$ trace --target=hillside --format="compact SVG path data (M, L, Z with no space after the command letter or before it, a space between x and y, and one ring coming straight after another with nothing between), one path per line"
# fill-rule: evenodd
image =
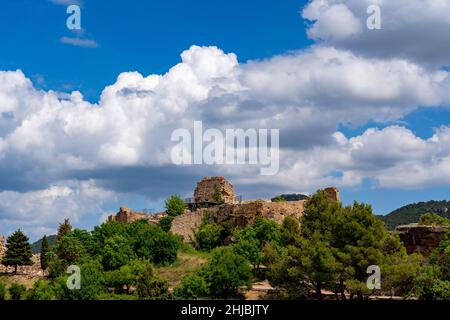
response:
M421 202L407 205L393 211L385 216L379 216L387 225L389 229L394 229L396 226L401 225L418 222L420 215L427 213L434 213L446 218L450 218L450 201L433 201Z
M32 253L35 254L40 253L42 241L42 239L41 239L31 244ZM48 238L49 246L51 247L55 245L56 241L56 235L51 235L46 238Z

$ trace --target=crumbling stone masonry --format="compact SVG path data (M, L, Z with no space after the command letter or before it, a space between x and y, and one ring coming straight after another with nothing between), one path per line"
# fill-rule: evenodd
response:
M326 192L327 192L328 196L333 200L338 201L340 201L339 190L337 188L333 187L329 187L323 190Z
M307 200L293 201L276 203L263 200L256 200L254 201L248 201L244 203L236 204L225 204L208 208L199 209L193 212L176 217L173 221L171 231L182 236L186 242L191 242L194 238L194 231L200 224L205 213L207 212L210 223L220 223L225 221L229 221L238 228L243 228L253 223L255 219L259 216L271 219L280 224L282 223L287 216L292 216L298 219L303 213Z
M224 203L234 203L235 199L235 191L233 185L229 182L222 176L216 177L205 177L200 181L197 184L196 188L194 192L194 197L195 203L200 204L217 204L217 198L216 193L220 196Z
M144 219L148 221L150 223L156 224L163 216L166 216L166 213L162 212L163 213L154 214L152 215L140 212L135 212L130 209L131 208L125 207L121 207L119 211L116 215L111 215L108 217L108 221L115 221L125 223L131 223L138 220Z

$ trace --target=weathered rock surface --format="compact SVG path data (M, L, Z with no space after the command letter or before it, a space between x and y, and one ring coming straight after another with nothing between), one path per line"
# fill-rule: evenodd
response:
M439 244L443 239L448 231L450 231L450 226L430 226L415 224L410 224L406 225L398 226L396 229L401 239L405 246L408 253L419 253L427 257Z
M196 203L217 203L215 195L216 191L218 191L223 199L224 203L234 203L235 197L235 191L233 185L229 182L222 176L216 177L205 177L200 181L197 184L196 188L194 192L194 198Z
M173 221L171 231L176 234L182 235L185 241L190 242L194 239L194 231L200 223L206 211L211 223L221 223L229 220L233 225L239 228L243 228L254 222L255 218L259 216L271 219L280 224L282 223L287 216L292 216L298 218L303 214L305 204L307 200L284 202L276 203L263 200L257 200L253 201L248 201L238 204L225 204L205 209L201 209L176 217Z
M153 215L140 212L135 212L130 209L127 207L121 207L119 211L116 215L111 215L108 217L108 221L115 221L125 223L131 223L138 220L144 219L148 221L150 223L156 224L162 217L167 216L165 212L158 213Z
M336 201L340 201L339 190L335 187L327 187L329 188L325 188L324 191L327 192L328 195L331 199Z

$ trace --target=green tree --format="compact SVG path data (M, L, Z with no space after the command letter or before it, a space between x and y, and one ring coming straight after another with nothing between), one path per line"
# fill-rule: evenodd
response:
M86 260L80 266L80 272L81 276L80 289L69 289L67 286L68 275L63 275L57 278L54 283L55 285L55 294L58 300L96 300L99 294L103 293L106 289L105 284L105 275L101 263L96 260Z
M26 287L24 285L20 284L13 283L10 287L9 290L11 300L21 300L24 295L26 291Z
M218 246L222 245L222 228L220 225L212 224L202 224L194 233L197 247L205 251L209 251Z
M390 292L391 296L398 295L408 297L413 295L415 289L414 282L418 275L422 266L421 264L422 258L420 255L416 254L408 255L405 248L397 234L389 234L384 241L382 250L385 257L384 261L381 267L382 280L381 284L382 288L385 292Z
M249 262L242 256L234 252L232 248L226 247L213 249L211 260L202 268L201 275L206 281L210 295L214 297L225 298L237 297L240 294L239 289L242 287L251 288L252 278L252 271Z
M300 235L300 225L299 220L293 217L289 216L284 219L280 232L280 240L281 244L285 246L290 245L294 245L299 241Z
M73 232L70 232L59 238L56 244L55 249L56 255L58 259L60 259L63 264L64 268L74 263L78 260L85 254L86 254L85 249L79 239L75 236Z
M41 269L45 271L48 267L49 261L49 255L50 253L48 239L46 235L44 235L44 237L42 239L40 257L40 261Z
M2 264L6 266L14 266L14 273L17 273L17 266L32 265L33 263L31 259L32 256L31 247L28 241L28 237L19 229L19 230L13 233L7 240L6 246L7 250L2 260Z
M166 216L162 218L161 218L158 224L161 228L163 231L168 232L170 231L172 224L172 222L174 218L173 216Z
M149 266L141 275L139 278L137 288L137 292L139 299L144 300L166 300L170 297L168 288L169 288L167 281L158 278L154 273L153 267Z
M124 223L120 223L116 221L109 221L98 226L96 226L92 232L92 236L93 245L92 243L93 251L93 255L100 254L104 248L106 239L110 238L114 236L122 236L128 239L133 237L135 233L134 227L134 223L130 225Z
M57 235L57 241L72 231L72 227L70 223L69 219L65 218L63 223L59 224Z
M209 294L208 288L205 279L198 274L195 273L190 275L186 276L182 279L181 284L174 289L174 298L177 299L190 300L194 300L200 298L206 298Z
M427 213L422 215L421 215L419 219L419 224L422 225L448 225L450 224L450 220L433 213Z
M263 249L266 243L273 241L274 242L279 242L280 236L280 226L275 222L266 218L257 217L252 225L242 230L235 232L234 236L236 243L234 247L235 252L245 257L252 263L255 274L257 276L264 256Z
M171 195L165 202L165 206L167 215L174 217L178 216L183 214L185 209L185 205L182 199L177 195Z
M117 293L125 292L126 294L130 294L131 288L137 285L139 277L143 274L150 265L149 261L136 259L132 261L126 265L122 266L119 270L115 270L108 273L107 280L109 286L113 287Z
M181 245L181 241L180 237L163 231L159 226L151 225L146 221L136 221L131 226L134 230L134 235L132 240L134 244L134 250L138 258L141 258L149 260L155 264L166 264L174 262L177 256L177 252Z
M134 253L130 241L122 236L118 235L106 239L104 248L103 252L102 263L105 270L114 270L119 268L125 265L129 262L134 258Z
M425 265L421 270L419 274L416 278L414 282L415 286L415 292L418 298L424 300L450 300L450 282L442 279L442 274L438 266L430 265Z

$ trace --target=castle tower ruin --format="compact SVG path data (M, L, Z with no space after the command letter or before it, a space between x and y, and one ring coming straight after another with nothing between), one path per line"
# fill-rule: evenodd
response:
M194 200L196 204L210 204L212 205L224 203L232 204L235 200L235 191L233 185L229 182L222 176L215 177L205 177L197 183L197 186L194 192Z

